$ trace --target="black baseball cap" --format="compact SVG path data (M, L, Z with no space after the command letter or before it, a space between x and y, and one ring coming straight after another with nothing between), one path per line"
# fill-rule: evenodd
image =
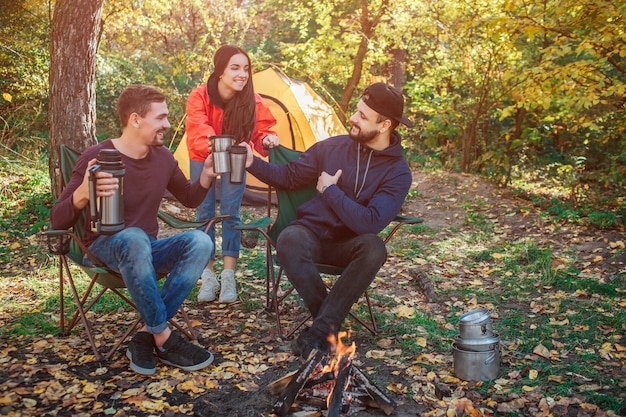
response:
M365 89L361 99L369 107L382 115L399 122L409 127L413 127L414 124L403 114L404 98L400 90L381 82L377 82L369 86Z

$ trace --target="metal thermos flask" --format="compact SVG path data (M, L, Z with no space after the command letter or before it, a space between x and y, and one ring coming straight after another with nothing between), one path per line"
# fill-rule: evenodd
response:
M100 234L113 234L123 229L124 225L123 181L125 173L125 166L122 161L119 151L115 149L101 149L98 154L96 163L89 170L90 213L91 217L91 228L92 232ZM104 197L96 197L96 172L101 171L110 173L119 180L119 186L112 196Z

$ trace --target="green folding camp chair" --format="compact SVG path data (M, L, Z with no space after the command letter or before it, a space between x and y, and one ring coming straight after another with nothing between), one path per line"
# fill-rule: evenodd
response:
M98 318L90 321L87 314L101 297L108 291L117 295L135 310L135 304L125 292L126 287L121 275L107 268L99 259L95 257L83 243L82 238L84 231L84 212L71 230L48 230L42 233L46 238L50 252L59 256L60 316L59 320L60 336L67 336L79 322L83 324L91 347L97 360L105 360L110 358L133 331L139 327L141 321L139 317L124 331L110 347L106 347L102 337L98 338L94 336L94 323ZM163 211L159 211L159 218L172 227L181 229L205 227L205 230L228 216L222 216L216 217L206 222L191 222L176 218ZM69 182L71 174L80 154L61 144L60 153L62 187ZM170 320L171 324L192 340L197 339L184 307L180 307L179 314L184 322L185 328L174 320ZM74 264L80 267L90 279L86 288L81 292L71 271L70 264ZM65 317L65 289L66 281L71 291L76 307L71 319L67 323ZM82 264L84 255L88 256L93 262L95 266L86 266ZM100 350L107 350L103 354Z
M275 255L276 242L279 235L285 227L295 220L298 207L316 195L316 184L314 183L302 189L291 191L269 188L268 193L268 203L270 200L272 192L276 192L278 204L278 212L275 221L270 215L268 204L268 216L261 218L249 223L236 226L243 231L255 231L261 234L267 242L266 249L266 310L275 314L278 335L282 335L280 312L280 305L285 298L290 295L294 288L290 287L285 290L281 289L281 281L283 270ZM269 149L269 161L278 164L285 164L298 158L301 152L281 146ZM364 294L367 305L370 322L366 322L351 311L349 315L374 335L378 334L378 329L371 301L367 290ZM423 218L397 216L392 223L392 229L382 238L386 244L400 228L405 225L423 223ZM326 275L341 275L343 268L321 263L316 265L320 273ZM309 320L312 316L308 315L285 333L288 338Z

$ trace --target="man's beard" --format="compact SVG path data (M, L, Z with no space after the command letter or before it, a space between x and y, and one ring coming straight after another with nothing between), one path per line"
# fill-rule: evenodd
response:
M160 131L162 132L158 132L155 136L152 142L151 146L162 146L164 145L165 137L165 131ZM159 139L159 135L162 134L162 139Z
M374 130L367 132L365 132L359 128L358 133L353 133L353 131L354 127L350 129L349 133L349 137L354 141L358 143L365 143L369 142L377 136L378 132Z

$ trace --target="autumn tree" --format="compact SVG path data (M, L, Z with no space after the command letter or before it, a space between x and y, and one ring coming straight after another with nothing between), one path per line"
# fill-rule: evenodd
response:
M626 146L626 41L625 26L626 3L622 1L601 0L596 2L556 1L525 1L509 0L504 4L507 15L506 30L514 40L517 51L524 59L524 66L508 74L515 101L503 111L502 118L518 115L522 110L525 114L526 141L534 146L540 145L540 152L554 152L564 156L557 164L560 172L569 172L569 180L574 187L577 181L592 179L604 183L604 187L625 185L620 169Z
M50 68L49 72L50 98L48 115L49 129L49 166L53 196L60 192L59 147L61 143L73 149L81 151L96 143L95 128L96 115L95 106L96 102L95 91L96 56L101 28L101 17L103 0L58 0L55 5L50 38Z
M50 5L48 1L4 0L0 7L0 143L3 150L19 156L23 159L38 160L45 152L45 139L47 131L46 114L48 91L48 54L50 17Z

